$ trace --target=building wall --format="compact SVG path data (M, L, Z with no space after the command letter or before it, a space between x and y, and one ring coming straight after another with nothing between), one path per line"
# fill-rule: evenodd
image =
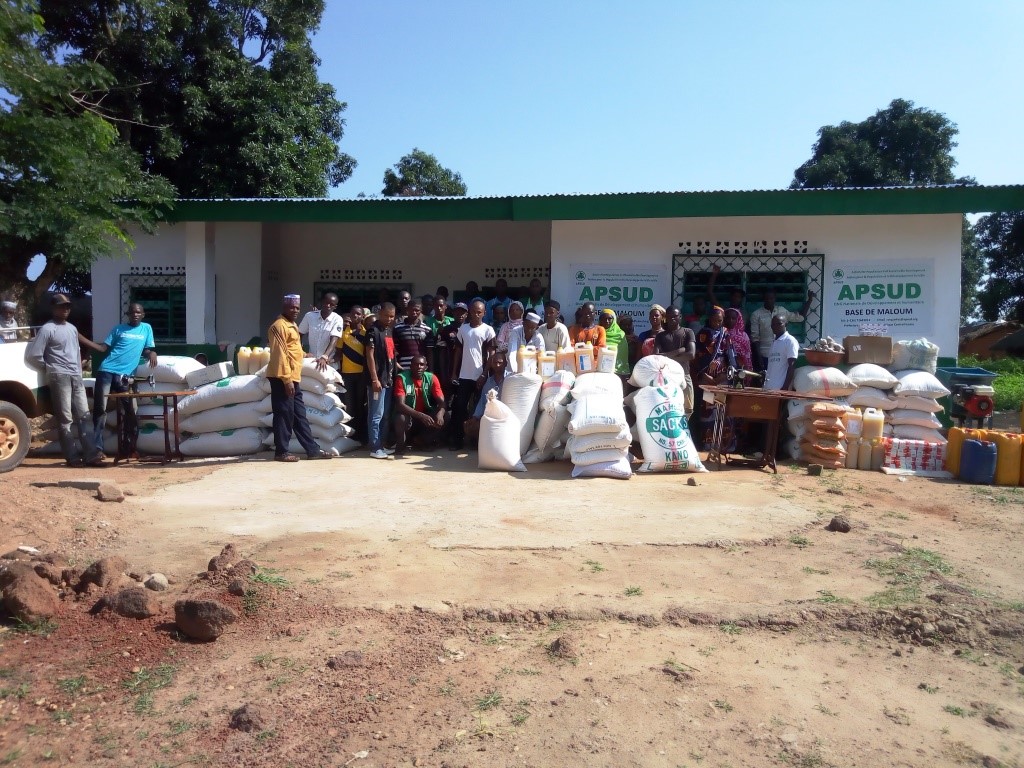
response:
M216 274L216 340L234 343L245 343L253 336L266 334L261 322L261 284L263 240L261 223L219 223L215 225L213 243Z
M552 295L565 303L573 303L571 263L616 264L620 263L661 264L671 269L673 254L682 253L681 243L767 240L770 248L775 240L807 241L807 253L824 254L826 275L831 261L862 260L930 259L934 261L936 298L934 340L943 355L955 356L958 343L960 291L960 256L961 216L954 214L918 216L831 216L646 219L582 221L556 221L552 223L551 268ZM666 286L662 299L671 300L670 286Z

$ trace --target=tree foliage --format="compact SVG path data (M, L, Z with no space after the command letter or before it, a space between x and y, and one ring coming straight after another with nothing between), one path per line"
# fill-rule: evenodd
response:
M989 277L979 294L980 304L983 317L990 321L1002 318L1024 322L1024 211L991 214L981 218L975 226L981 251L986 260Z
M135 154L120 142L115 127L107 118L102 101L113 81L108 71L95 63L77 59L59 63L34 45L44 28L34 0L9 0L0 7L0 254L0 286L5 294L25 303L28 308L69 271L85 271L97 257L126 253L133 244L124 227L129 222L150 230L173 197L173 189L166 181L141 171ZM36 280L27 279L28 264L38 253L46 257L46 266Z
M404 196L408 197L431 196L466 196L467 188L460 174L442 166L435 156L414 147L411 153L403 156L397 164L385 171L382 194L387 197Z
M338 100L333 87L318 80L318 63L309 36L318 28L325 4L319 0L42 0L47 32L43 43L52 51L68 49L81 61L96 61L112 73L117 83L103 103L118 119L122 138L141 155L143 168L171 180L181 197L287 197L322 196L352 175L356 161L340 150L346 105Z
M957 162L952 155L958 130L955 124L938 112L915 106L913 102L895 98L889 106L863 121L856 123L845 121L835 126L827 125L820 129L809 160L796 169L791 188L873 187L930 184L973 183L971 178L954 178L953 169Z

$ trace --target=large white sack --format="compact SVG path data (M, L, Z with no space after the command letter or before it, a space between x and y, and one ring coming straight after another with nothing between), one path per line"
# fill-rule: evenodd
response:
M581 435L599 432L609 432L616 433L624 427L628 428L621 396L592 394L580 400L576 400L569 405L571 416L567 429L571 435ZM588 374L585 378L600 376L613 376L613 374L594 373Z
M171 383L185 385L185 375L202 369L206 366L193 358L185 356L158 355L158 363L156 367L150 367L148 362L140 364L136 369L135 374L136 378L145 379L152 375L157 382ZM184 385L178 389L185 389Z
M308 409L313 408L325 412L333 409L342 407L342 402L336 393L329 393L317 394L303 390L302 394L304 404ZM272 412L272 405L269 393L261 402L261 407L265 414ZM264 391L270 393L270 384L263 378L261 385Z
M570 391L575 383L577 377L571 371L555 371L551 378L542 383L539 406L542 410L549 403L553 402L565 404L569 401Z
M152 423L157 429L165 429L162 419L163 413L163 409L162 405L152 404L138 405L136 411L137 416L159 416L161 421L147 421L141 423ZM117 418L117 414L116 410L111 410L106 413L105 420L106 426L112 429L116 429ZM173 427L173 411L168 408L168 416Z
M798 461L802 459L802 452L799 439L792 437L788 437L783 440L781 448L781 452L782 456Z
M329 366L323 371L317 370L316 364L314 358L304 358L300 375L300 380L306 379L317 382L322 385L340 384L342 380L341 375L337 370ZM262 378L266 378L266 372L268 366L264 365L252 373ZM318 390L322 393L324 389Z
M847 375L835 367L804 366L796 370L794 378L794 390L801 393L820 395L830 397L840 397L852 394L857 388Z
M859 387L872 387L882 390L890 390L895 387L898 381L894 375L882 366L868 363L851 366L847 374L853 383Z
M920 410L901 408L897 408L886 415L886 420L890 423L897 426L902 425L913 425L933 429L940 429L943 425L933 413Z
M194 433L219 432L225 430L262 426L260 418L264 415L261 402L232 403L227 405L198 412L179 419L180 431Z
M181 453L186 456L225 457L254 454L261 451L265 430L254 427L194 434L181 441L180 446Z
M571 393L572 399L577 401L592 395L611 395L618 398L620 405L623 397L623 388L621 379L615 374L602 372L595 372L577 377Z
M933 374L923 370L899 370L894 373L899 381L895 389L896 396L912 396L936 399L949 395L949 391Z
M698 472L707 471L702 464L688 427L688 422L685 412L683 390L677 387L645 387L639 391L635 399L636 419L641 448L645 462L639 470L645 472L669 471Z
M567 406L558 402L550 401L547 406L542 408L537 420L533 438L533 446L523 458L524 463L535 463L552 460L554 456L554 450L561 436L566 429L570 418L570 413Z
M519 439L521 424L511 409L496 397L496 393L492 390L488 395L483 415L480 421L478 444L478 467L482 469L492 469L502 471L527 471L520 458Z
M568 442L569 449L574 453L584 453L589 451L610 450L614 449L622 451L628 448L632 442L632 436L629 428L622 428L617 433L601 432L584 435L572 435Z
M333 393L337 392L339 387L344 391L343 385L325 384L320 380L308 377L301 377L299 385L304 395L309 394L321 396L327 393ZM269 379L264 376L260 376L260 385L265 393L271 393L271 385ZM265 371L265 368L260 370Z
M141 454L163 455L165 451L165 432L157 422L146 422L141 424L136 445L137 451ZM118 442L116 433L111 429L103 429L103 451L110 456L117 456ZM170 437L170 445L173 450L173 437ZM59 446L59 441L55 445Z
M849 396L849 402L851 406L862 408L874 408L882 410L891 410L897 407L897 401L889 392L881 389L869 386L860 386L856 391Z
M624 456L613 461L574 467L571 473L572 478L603 477L618 479L629 479L632 475L632 469L628 459Z
M200 387L196 390L196 394L180 398L178 407L179 415L185 416L205 410L221 407L233 403L256 402L261 400L266 396L260 385L260 380L254 375L247 375L228 378Z
M520 457L528 451L533 437L542 383L541 377L534 373L517 373L505 377L501 390L500 400L509 408L519 421L520 425L519 443Z
M670 358L655 354L641 358L634 367L629 382L637 387L673 385L685 390L686 384L685 371L680 363Z
M893 435L899 439L922 440L927 442L945 444L947 440L938 429L928 428L915 425L893 425Z
M582 452L573 452L570 440L570 459L575 466L587 466L595 464L603 464L616 461L623 457L628 457L628 450L619 448L610 448L598 450L590 450Z
M939 350L938 346L930 342L925 337L917 340L896 342L893 346L893 356L892 363L888 366L891 371L918 370L934 374L936 370Z
M807 419L788 419L785 424L787 432L798 440L803 439L811 429L811 420Z
M312 427L319 426L325 428L329 428L339 424L344 424L350 421L351 417L340 407L333 407L326 411L306 406L307 420ZM265 413L260 420L260 424L265 427L272 427L273 423L273 413Z
M354 429L345 424L340 424L330 427L325 427L311 423L311 432L314 438L319 442L333 442L343 437L351 437L354 433Z
M352 451L360 447L359 443L349 437L342 436L332 441L317 439L317 442L321 449L334 455L338 455ZM305 455L305 450L293 435L287 448L288 452L300 455ZM275 448L273 434L269 434L263 441L264 446L273 450Z
M937 413L945 410L942 405L935 400L931 398L907 395L900 395L895 398L894 402L897 409L907 409L927 412L928 413Z

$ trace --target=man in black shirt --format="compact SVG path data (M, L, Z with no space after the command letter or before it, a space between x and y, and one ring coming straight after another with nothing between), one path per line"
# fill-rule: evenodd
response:
M685 410L688 417L693 413L694 405L694 392L690 372L690 364L696 354L696 341L694 332L688 327L681 327L682 314L680 309L670 305L665 314L663 328L655 337L654 352L674 360L682 366L685 373L686 384L685 401Z

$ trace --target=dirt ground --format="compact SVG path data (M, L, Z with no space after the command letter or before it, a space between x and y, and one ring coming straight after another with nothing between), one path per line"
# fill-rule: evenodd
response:
M160 616L140 621L89 611L96 599L67 596L53 625L0 626L0 765L225 766L867 766L1024 765L1024 491L840 470L810 478L801 465L783 466L777 476L743 469L694 476L637 476L630 480L570 481L567 463L533 467L525 476L477 472L471 460L445 454L377 463L358 453L337 460L283 465L258 459L70 471L54 460L34 459L0 479L0 553L24 544L62 554L79 568L106 555L122 555L139 576L160 570L172 579ZM173 626L173 602L184 595L211 595L236 609L240 620L214 643L189 642ZM219 581L195 578L228 541L261 567L240 598ZM121 504L99 502L92 491L57 484L91 478L113 481L132 494ZM231 727L232 713L246 703L258 706L261 720L249 733ZM850 519L849 533L825 530L834 514Z

